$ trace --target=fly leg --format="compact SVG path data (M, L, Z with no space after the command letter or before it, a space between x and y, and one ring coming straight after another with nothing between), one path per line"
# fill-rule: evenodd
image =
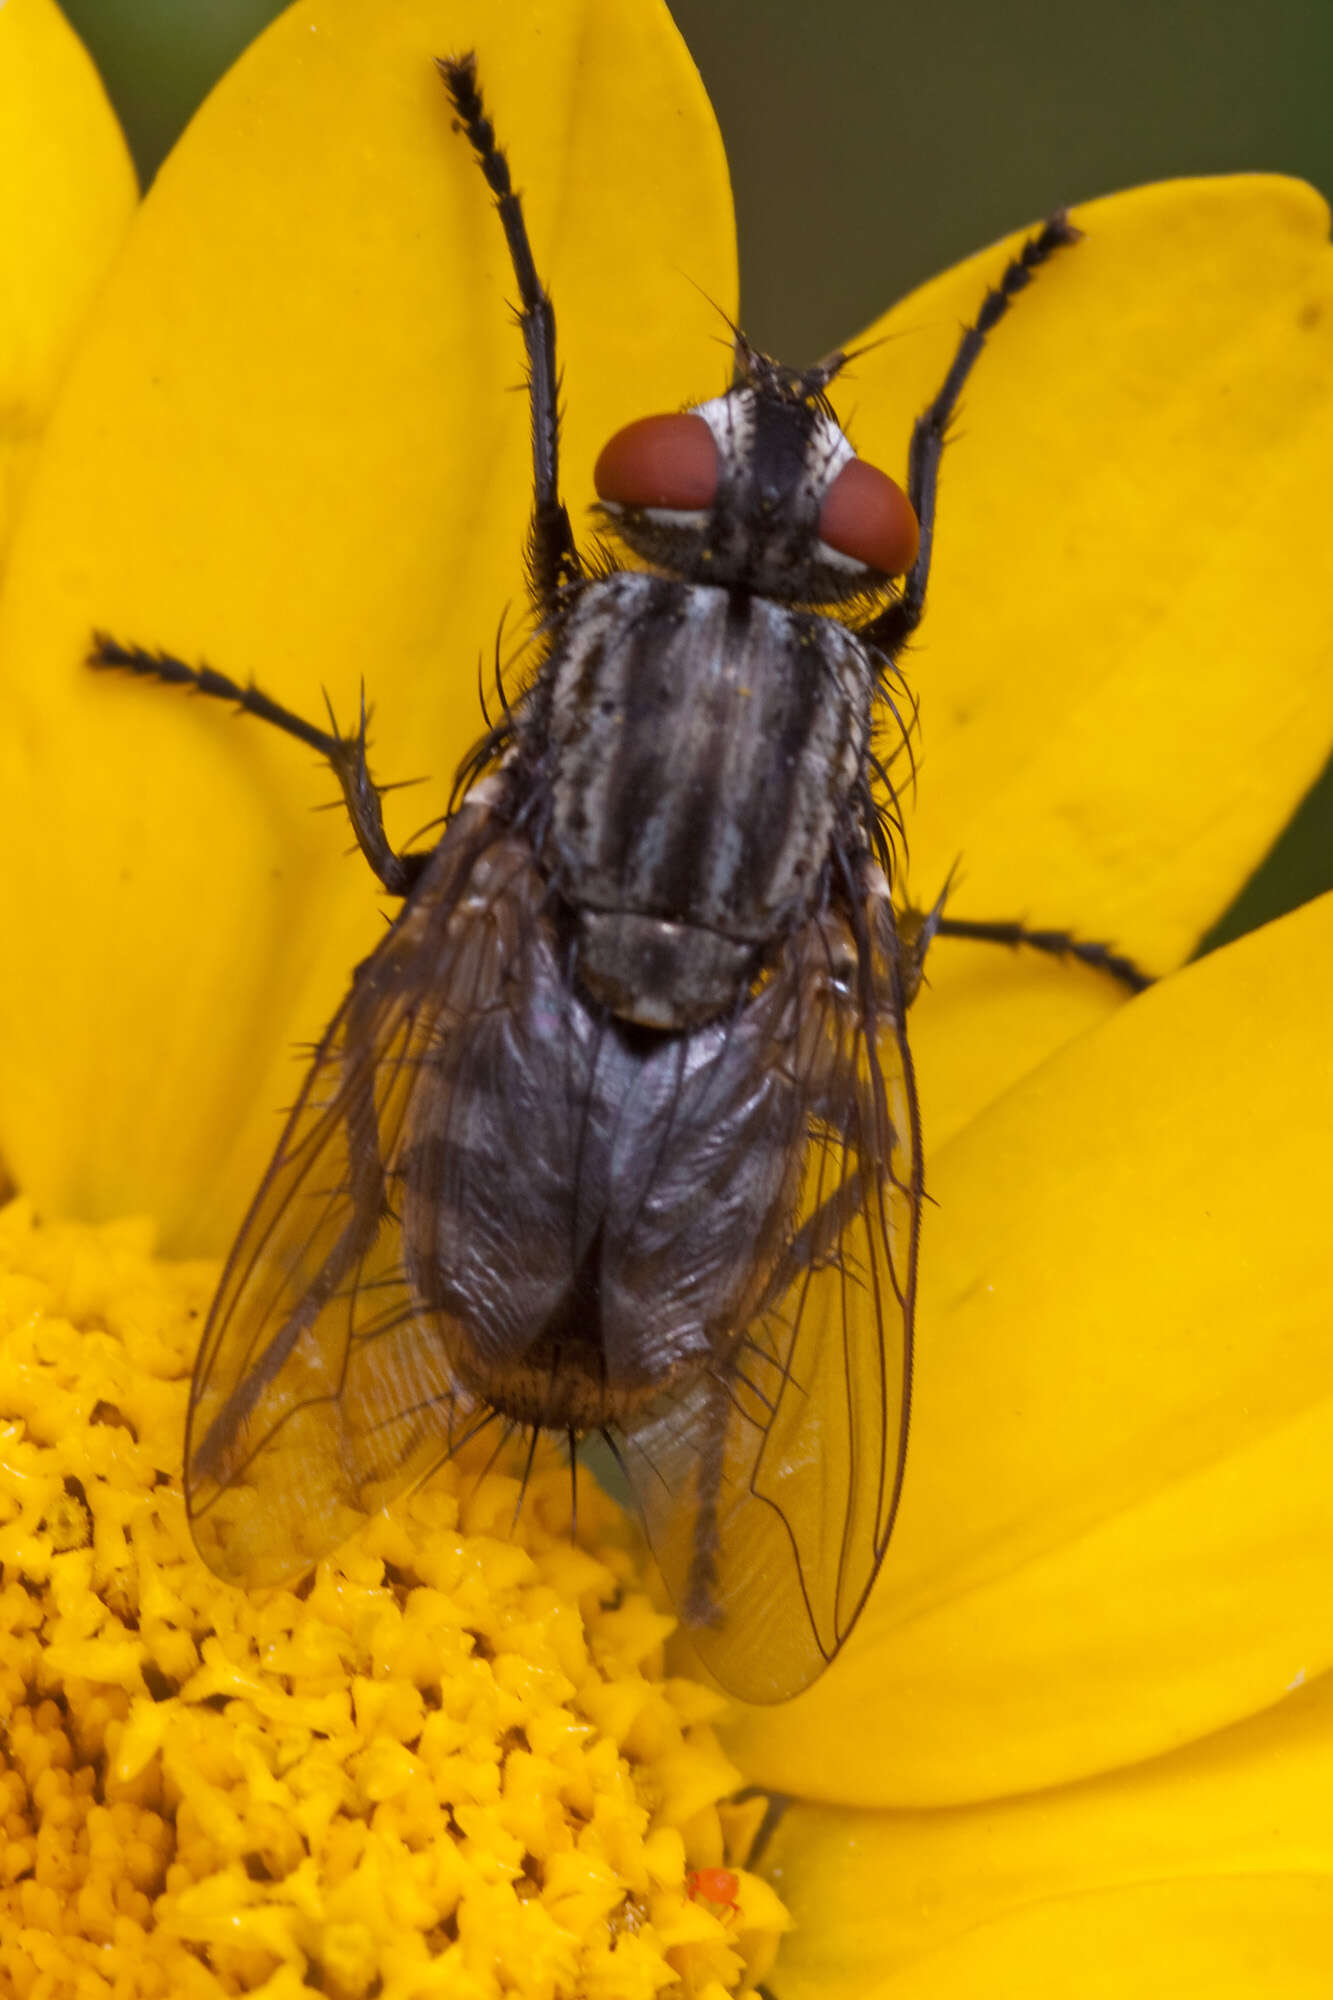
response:
M903 954L905 992L909 1005L923 984L925 958L935 938L957 938L1033 950L1058 959L1084 964L1110 977L1132 993L1140 993L1155 983L1154 977L1108 942L1083 939L1064 929L1032 927L1018 920L970 920L946 916L944 908L948 885L929 912L907 908L896 911L895 922Z
M940 917L935 935L1003 944L1012 948L1025 947L1062 960L1074 960L1106 974L1133 993L1142 992L1155 983L1154 976L1143 970L1135 961L1106 942L1082 939L1065 930L1032 928L1018 921L982 921Z
M720 1506L724 1479L726 1437L733 1391L725 1381L710 1381L708 1396L701 1415L697 1477L698 1505L695 1519L691 1559L681 1608L688 1626L707 1629L720 1623L721 1613L717 1600L716 1581L721 1542Z
M893 659L923 617L932 554L939 469L950 425L968 378L990 335L1038 269L1059 250L1079 240L1080 233L1062 212L1055 215L1026 242L985 297L975 322L964 330L939 392L915 422L909 453L908 494L920 524L918 555L898 598L864 629L862 636ZM903 910L897 915L904 997L909 1004L920 987L926 953L935 937L967 938L1033 949L1061 959L1073 959L1101 971L1136 993L1153 981L1134 961L1105 942L1082 940L1063 930L1030 927L1018 921L972 921L944 915L946 889L930 912Z
M583 575L567 511L560 497L558 470L559 390L554 309L538 277L519 197L513 188L507 158L499 147L478 86L475 55L437 60L446 89L496 203L512 263L519 299L518 317L527 355L527 383L531 415L534 495L527 547L531 589L538 614L547 619L558 609L561 592Z
M363 697L358 727L350 734L318 728L270 698L252 684L243 685L205 664L194 668L168 653L121 642L101 632L95 633L87 664L96 669L118 669L235 703L241 711L266 721L311 747L326 759L338 780L360 850L388 893L405 897L428 860L428 853L399 855L392 849L383 826L381 793L370 774L367 759L368 714Z
M862 636L892 659L922 619L931 561L939 468L949 427L969 375L990 334L1006 314L1017 295L1028 286L1034 272L1058 250L1079 240L1080 233L1061 211L1030 238L1005 269L997 286L987 292L975 322L964 330L951 365L936 396L915 422L909 452L908 495L919 521L920 535L917 557L897 599L863 629Z

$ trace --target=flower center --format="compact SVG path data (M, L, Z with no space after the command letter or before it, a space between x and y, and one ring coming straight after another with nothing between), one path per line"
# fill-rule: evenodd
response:
M343 1996L434 1991L452 1959L461 1993L526 1995L745 1992L766 1967L786 1918L765 1884L740 1874L736 1910L688 1893L700 1870L719 1872L744 1809L724 1803L741 1780L712 1735L721 1697L661 1671L670 1618L656 1609L638 1573L627 1523L588 1479L580 1482L578 1540L569 1537L569 1469L551 1452L521 1481L478 1462L450 1466L299 1585L245 1595L216 1581L191 1548L180 1490L180 1453L189 1370L214 1272L153 1260L144 1226L38 1228L21 1202L0 1217L0 1985L70 1991L95 1972L124 1994L251 1993L282 1974L284 1991Z

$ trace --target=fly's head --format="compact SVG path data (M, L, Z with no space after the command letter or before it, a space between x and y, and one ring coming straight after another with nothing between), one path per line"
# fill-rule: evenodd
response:
M827 399L826 389L847 359L841 352L804 373L785 368L737 337L735 380L727 393L680 413L640 418L612 436L597 461L594 477L602 516L618 538L636 555L685 581L740 588L789 603L832 605L875 594L911 568L918 547L918 521L907 495L888 475L856 456Z

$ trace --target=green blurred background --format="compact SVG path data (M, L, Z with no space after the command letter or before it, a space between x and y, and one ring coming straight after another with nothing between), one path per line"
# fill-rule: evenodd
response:
M744 322L753 339L792 362L807 362L849 337L913 284L1000 234L1061 204L1171 175L1261 169L1300 174L1333 195L1333 0L1117 0L1090 9L1066 0L935 0L927 7L828 0L819 8L776 0L676 0L673 11L704 75L727 143L739 214ZM282 7L271 0L63 0L98 63L147 179L215 77ZM1333 768L1210 941L1216 942L1333 885Z

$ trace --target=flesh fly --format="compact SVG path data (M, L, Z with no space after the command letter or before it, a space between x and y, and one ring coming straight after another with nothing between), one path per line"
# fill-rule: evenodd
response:
M212 669L99 635L92 660L228 699L320 751L338 776L362 852L402 909L328 1027L225 1270L195 1366L186 1452L186 1500L198 1549L218 1575L246 1586L290 1579L482 1430L605 1437L624 1472L683 1623L723 1685L751 1701L790 1697L820 1674L851 1633L885 1554L904 1472L922 1180L919 1120L905 1025L927 945L940 934L1023 935L895 908L893 757L911 718L895 662L924 613L944 434L982 344L1034 273L1078 234L1056 215L1000 274L911 438L905 489L856 455L828 399L845 355L800 372L771 361L737 334L731 386L687 411L641 418L609 440L595 468L602 539L592 556L578 548L559 489L555 323L470 56L438 65L456 116L495 200L510 254L528 365L534 488L526 567L536 633L526 685L463 765L456 807L433 848L397 854L386 839L364 733L322 729ZM1106 948L1038 932L1028 940L1135 978Z

